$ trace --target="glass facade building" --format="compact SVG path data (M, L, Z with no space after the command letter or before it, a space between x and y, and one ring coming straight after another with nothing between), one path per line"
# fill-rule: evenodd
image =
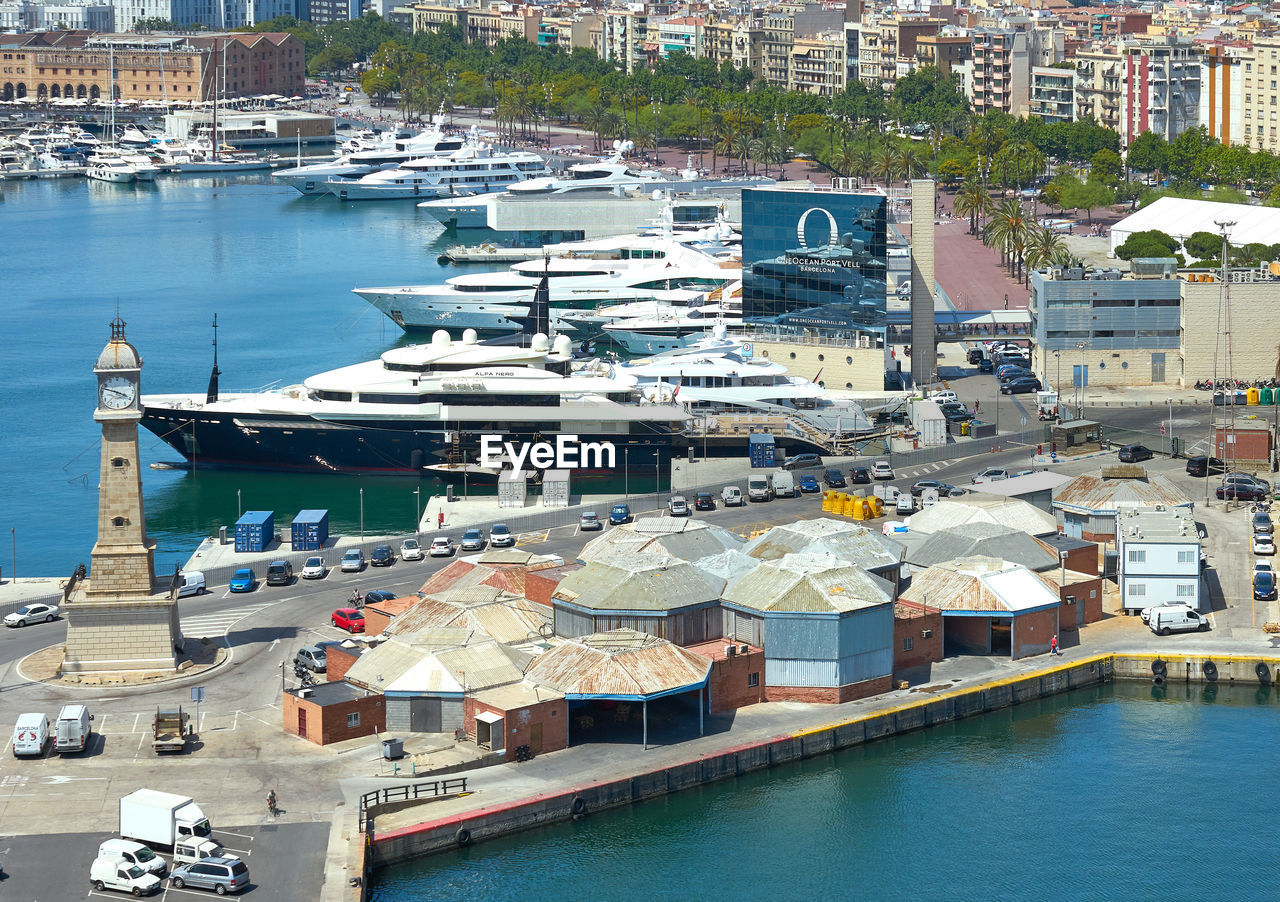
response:
M854 339L883 347L886 328L886 274L887 208L885 196L871 193L796 191L763 188L742 190L743 274L743 313L746 323L786 335Z

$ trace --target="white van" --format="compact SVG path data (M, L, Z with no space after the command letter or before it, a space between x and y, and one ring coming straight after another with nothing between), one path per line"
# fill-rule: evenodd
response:
M40 756L49 740L50 728L48 717L42 713L25 713L18 718L13 736L12 746L14 756Z
M206 591L206 587L204 574L198 570L188 572L181 572L178 577L179 581L178 598L199 595Z
M797 493L795 485L795 481L792 473L781 469L777 469L770 474L770 479L773 491L775 497L795 497Z
M772 500L772 490L769 479L766 475L750 475L747 481L747 495L749 500L753 502L766 502Z
M100 845L98 854L100 859L104 858L109 860L122 859L125 863L136 866L145 872L161 877L167 874L167 862L145 845L135 841L119 838L113 838L105 841Z
M119 857L97 857L91 865L90 877L93 888L100 892L107 888L139 895L145 895L159 891L161 882L158 876L146 872L141 868Z
M736 486L727 486L722 491L721 496L722 504L726 507L742 506L745 502L740 488Z
M1183 604L1168 604L1152 608L1149 615L1148 626L1154 633L1164 636L1173 632L1198 631L1206 631L1211 627L1205 616Z
M86 705L65 705L59 713L54 727L56 751L63 753L84 751L87 747L91 733L90 723L93 719Z

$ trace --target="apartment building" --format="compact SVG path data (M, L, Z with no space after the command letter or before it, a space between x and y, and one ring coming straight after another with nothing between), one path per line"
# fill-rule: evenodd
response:
M659 24L657 32L658 55L664 59L675 53L683 53L691 57L700 57L704 44L704 19L697 17L685 16L668 19Z
M796 37L793 43L789 65L788 89L821 96L834 96L844 91L847 77L845 36L843 29L839 31L829 31L810 37Z
M869 85L883 85L881 74L880 33L877 25L859 24L854 28L857 34L857 53L856 76L858 80Z
M1200 60L1200 83L1199 123L1206 127L1212 137L1225 144L1253 144L1245 139L1243 114L1244 82L1243 75L1246 55L1252 56L1252 46L1216 44L1202 49ZM1256 138L1253 128L1254 122L1251 116L1250 140Z
M1103 126L1119 131L1121 123L1120 105L1125 65L1124 56L1116 43L1094 46L1077 53L1075 86L1076 118L1082 120L1092 117Z
M1242 114L1243 120L1242 142L1254 149L1280 152L1280 136L1277 132L1280 91L1280 39L1271 38L1254 42L1251 54L1244 57Z
M1030 96L1030 35L1025 31L982 29L973 33L972 88L971 98L975 114L981 115L990 110L999 110L1014 116L1025 115L1028 111Z
M625 10L607 10L603 16L599 55L606 60L618 60L628 74L646 66L652 56L656 56L658 40L657 26L666 18L661 16L650 16L648 9L642 4L636 4Z
M890 85L911 72L917 65L917 41L924 36L937 36L943 24L939 19L906 18L895 16L879 23L880 81Z
M1064 122L1068 123L1074 121L1076 112L1075 91L1075 81L1076 73L1074 68L1040 67L1033 67L1031 71L1029 114L1037 117L1046 123Z
M1126 44L1124 48L1123 89L1120 95L1120 141L1126 146L1146 130L1170 141L1199 124L1201 59L1187 39L1168 36Z
M918 35L915 42L915 53L917 66L932 66L938 69L941 74L948 76L957 71L972 59L973 43L969 35L946 34L939 33Z
M1149 11L1120 7L1080 7L1074 9L1058 11L1057 17L1063 25L1074 30L1078 37L1091 41L1106 41L1146 32L1152 24L1153 15Z
M47 30L85 30L99 32L110 32L114 30L114 7L109 3L91 1L51 4L39 3L28 0L9 0L0 4L0 29L24 31Z

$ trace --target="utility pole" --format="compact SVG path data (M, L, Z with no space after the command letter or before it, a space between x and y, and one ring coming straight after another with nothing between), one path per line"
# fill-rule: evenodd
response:
M1218 337L1215 341L1213 369L1213 382L1216 387L1219 380L1219 347L1222 351L1223 379L1222 450L1224 465L1228 470L1232 469L1230 458L1234 456L1235 448L1227 435L1227 398L1229 390L1234 404L1234 391L1224 383L1229 382L1231 370L1230 353L1229 269L1228 265L1229 249L1228 230L1235 225L1235 221L1214 220L1222 236L1222 278L1218 315ZM1217 428L1211 411L1210 423L1209 458L1214 457L1213 451L1217 450ZM1206 464L1205 487L1205 504L1209 505L1209 471L1211 467ZM1211 410L1215 407L1212 395L1216 395L1216 388L1211 390ZM1225 507L1230 510L1230 497L1224 497ZM1228 452L1227 444L1232 445Z

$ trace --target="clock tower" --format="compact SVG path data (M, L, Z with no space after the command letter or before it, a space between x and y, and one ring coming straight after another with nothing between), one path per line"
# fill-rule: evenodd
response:
M172 670L176 667L175 648L182 641L177 618L176 593L166 586L157 590L153 574L154 543L146 537L137 428L141 418L140 385L141 357L125 336L125 323L117 317L111 324L111 338L93 365L97 381L97 404L94 415L102 430L97 542L92 549L89 579L75 583L67 602L68 631L64 671Z

